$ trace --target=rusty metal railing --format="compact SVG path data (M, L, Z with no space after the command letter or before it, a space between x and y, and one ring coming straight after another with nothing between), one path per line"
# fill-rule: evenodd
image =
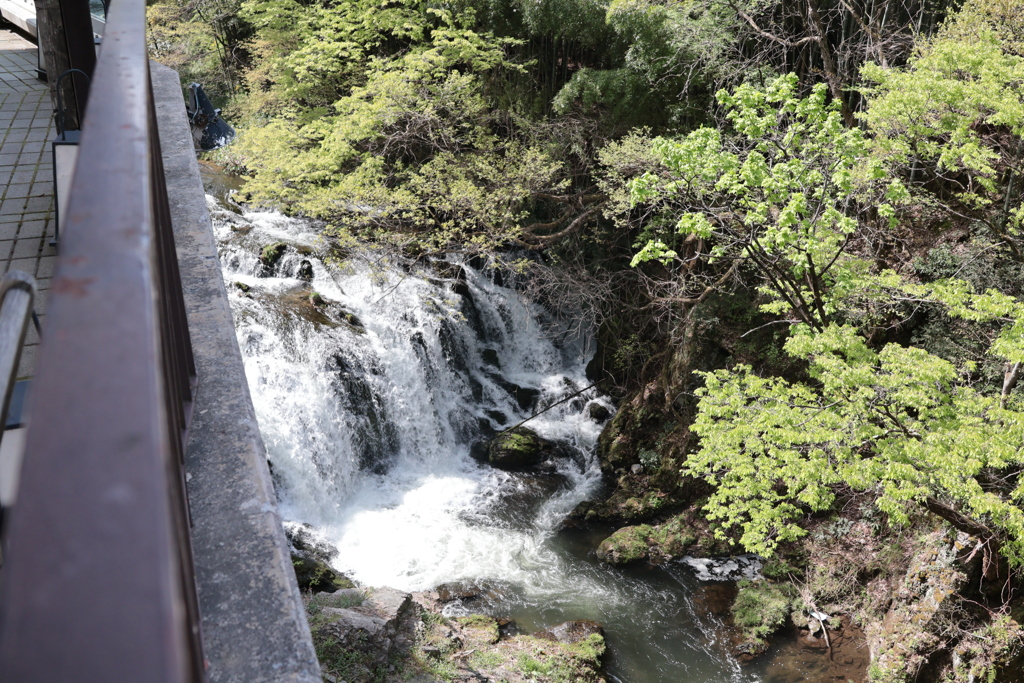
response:
M172 234L146 54L144 0L114 0L110 8L102 50L94 73L56 270L51 285L46 322L30 404L26 449L16 503L11 511L0 581L0 680L25 683L199 682L205 680L190 544L183 461L196 378Z

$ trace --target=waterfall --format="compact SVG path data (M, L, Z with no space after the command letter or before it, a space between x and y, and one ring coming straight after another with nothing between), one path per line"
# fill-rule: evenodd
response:
M613 412L612 402L592 388L558 404L590 385L584 369L592 353L590 336L573 332L518 292L514 275L462 260L409 263L367 246L349 248L337 261L324 262L318 229L312 223L267 212L232 213L210 197L210 207L251 392L286 524L303 524L339 550L335 567L360 583L415 591L462 579L489 587L491 614L511 617L527 631L572 619L589 618L604 622L610 650L607 672L612 681L757 681L720 652L714 630L697 615L693 594L699 582L684 565L633 572L600 564L593 557L593 536L559 533L560 524L578 503L596 494L602 482L594 448L602 426L590 416L589 405L596 402ZM556 454L536 472L514 473L497 470L472 458L474 446L550 405L554 407L529 421L527 426L557 445ZM271 266L260 260L261 249L278 241L288 245Z
M586 387L587 337L570 335L537 306L524 299L487 265L451 262L405 267L370 249L353 250L342 263L327 267L315 252L317 235L307 223L266 212L245 216L256 234L239 235L228 220L217 223L228 287L233 287L238 334L257 412L285 518L310 524L340 551L340 568L359 581L410 590L425 590L441 582L470 577L531 584L538 590L562 588L537 583L535 565L558 565L542 542L577 503L594 494L601 480L593 449L601 427L586 411L588 403L612 404L591 389L528 422L537 433L562 445L563 455L551 461L557 488L541 505L501 518L502 499L523 497L536 481L478 464L470 455L471 446ZM290 245L272 270L260 263L255 243L279 240ZM308 283L295 278L304 261L313 267ZM315 291L325 302L314 307L307 299ZM243 295L235 282L250 288Z

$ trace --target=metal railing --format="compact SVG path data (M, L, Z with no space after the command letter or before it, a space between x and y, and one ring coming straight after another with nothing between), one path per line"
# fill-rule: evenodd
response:
M16 503L10 514L0 585L0 680L15 682L195 682L205 680L191 552L183 460L196 379L172 233L147 60L144 0L113 0L101 52L93 77L56 271L51 285L46 322L30 404L26 449Z
M20 271L10 271L0 279L0 417L6 418L17 375L21 351L29 324L32 318L36 291L35 279L30 275Z

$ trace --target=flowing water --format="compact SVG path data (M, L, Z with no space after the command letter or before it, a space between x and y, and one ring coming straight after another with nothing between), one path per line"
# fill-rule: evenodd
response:
M210 197L221 258L253 398L286 523L311 525L315 534L338 548L337 568L362 584L416 591L455 581L471 582L484 588L483 608L493 615L510 617L526 633L572 619L595 619L605 626L609 648L606 668L609 680L695 682L767 680L762 672L738 666L715 641L717 618L700 608L697 576L686 565L622 570L598 563L593 552L602 534L558 529L575 504L600 492L600 471L593 451L602 426L588 416L591 403L613 406L592 388L529 421L537 433L561 445L544 474L510 474L478 463L469 455L473 444L590 385L583 371L592 352L588 335L571 332L481 264L402 265L370 249L353 249L343 262L327 264L320 258L320 239L315 226L272 213L232 214ZM260 248L280 240L290 245L273 269L259 262ZM314 290L323 302L309 303Z

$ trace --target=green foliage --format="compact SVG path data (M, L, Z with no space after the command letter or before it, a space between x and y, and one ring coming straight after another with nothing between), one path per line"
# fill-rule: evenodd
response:
M365 81L317 113L308 108L298 118L283 114L245 132L240 143L248 167L256 176L246 187L256 201L327 219L338 228L410 243L414 233L419 250L468 245L479 248L516 239L530 200L537 192L559 192L559 163L529 141L495 135L499 117L485 102L483 75L500 66L509 66L502 53L506 42L465 28L469 16L426 10L415 30L404 24L401 34L408 48L396 57L374 57L361 74ZM282 100L294 89L304 87L298 76L273 87ZM311 104L312 93L293 95ZM258 4L265 15L277 6ZM322 87L324 80L312 74L311 81ZM281 59L292 59L300 52L292 51Z
M353 87L362 84L364 71L371 60L397 55L412 43L423 40L431 25L425 4L416 0L403 0L383 5L365 0L337 4L317 3L308 4L290 0L246 0L241 7L241 13L256 29L257 34L252 44L256 64L246 75L250 99L247 106L255 113L270 114L285 112L310 114L329 106Z
M1024 217L1018 177L1021 157L1020 135L1024 130L1024 65L1020 37L1024 22L1018 3L1012 0L993 2L968 1L962 11L947 21L937 36L920 44L917 53L904 70L868 65L863 68L863 77L876 85L865 91L870 97L870 108L861 116L874 136L874 151L894 173L908 179L923 205L981 220L1021 258L1020 231Z
M606 24L609 35L605 51L622 54L610 67L585 67L577 70L553 100L554 110L559 113L574 111L600 111L604 122L614 125L647 125L660 126L706 120L713 84L724 77L728 62L727 56L735 38L732 30L734 17L731 8L721 4L695 0L670 5L642 0L614 0L607 5Z
M149 53L152 58L178 71L183 83L199 82L217 106L224 106L236 95L239 84L239 72L246 57L243 45L252 28L239 16L240 0L159 0L147 5L147 34Z
M779 543L805 535L798 521L805 511L827 510L833 502L835 485L877 492L877 506L897 522L907 522L909 505L935 498L953 503L963 513L985 521L1003 540L1002 552L1015 564L1024 564L1024 513L1019 506L1024 487L1002 492L982 485L982 473L1024 464L1024 413L1002 408L999 400L962 385L956 367L922 350L891 344L876 352L851 327L833 325L818 333L799 328L786 346L787 353L807 360L812 383L755 376L748 367L706 373L693 430L701 436L701 449L686 462L685 472L705 476L717 486L707 505L709 517L742 530L742 543L749 549L769 556ZM987 316L1007 302L991 293L964 304L958 289L950 283L939 294L956 315ZM993 347L1014 359L1018 351L1016 323L1003 332L1007 343Z
M654 260L680 271L692 267L691 260L706 259L711 263L750 261L763 275L763 291L773 298L763 309L775 313L790 312L803 322L819 329L835 318L866 264L843 250L858 227L860 215L871 207L884 226L894 218L894 204L907 196L901 182L884 177L884 167L866 156L867 140L862 130L845 128L837 103L828 103L825 85L815 86L809 97L799 97L795 75L778 78L763 90L745 84L732 93L717 93L738 136L733 142L716 129L701 128L680 139L655 138L650 144L662 167L628 182L633 206L647 205L652 217L640 234L633 266ZM696 253L682 249L697 243Z

